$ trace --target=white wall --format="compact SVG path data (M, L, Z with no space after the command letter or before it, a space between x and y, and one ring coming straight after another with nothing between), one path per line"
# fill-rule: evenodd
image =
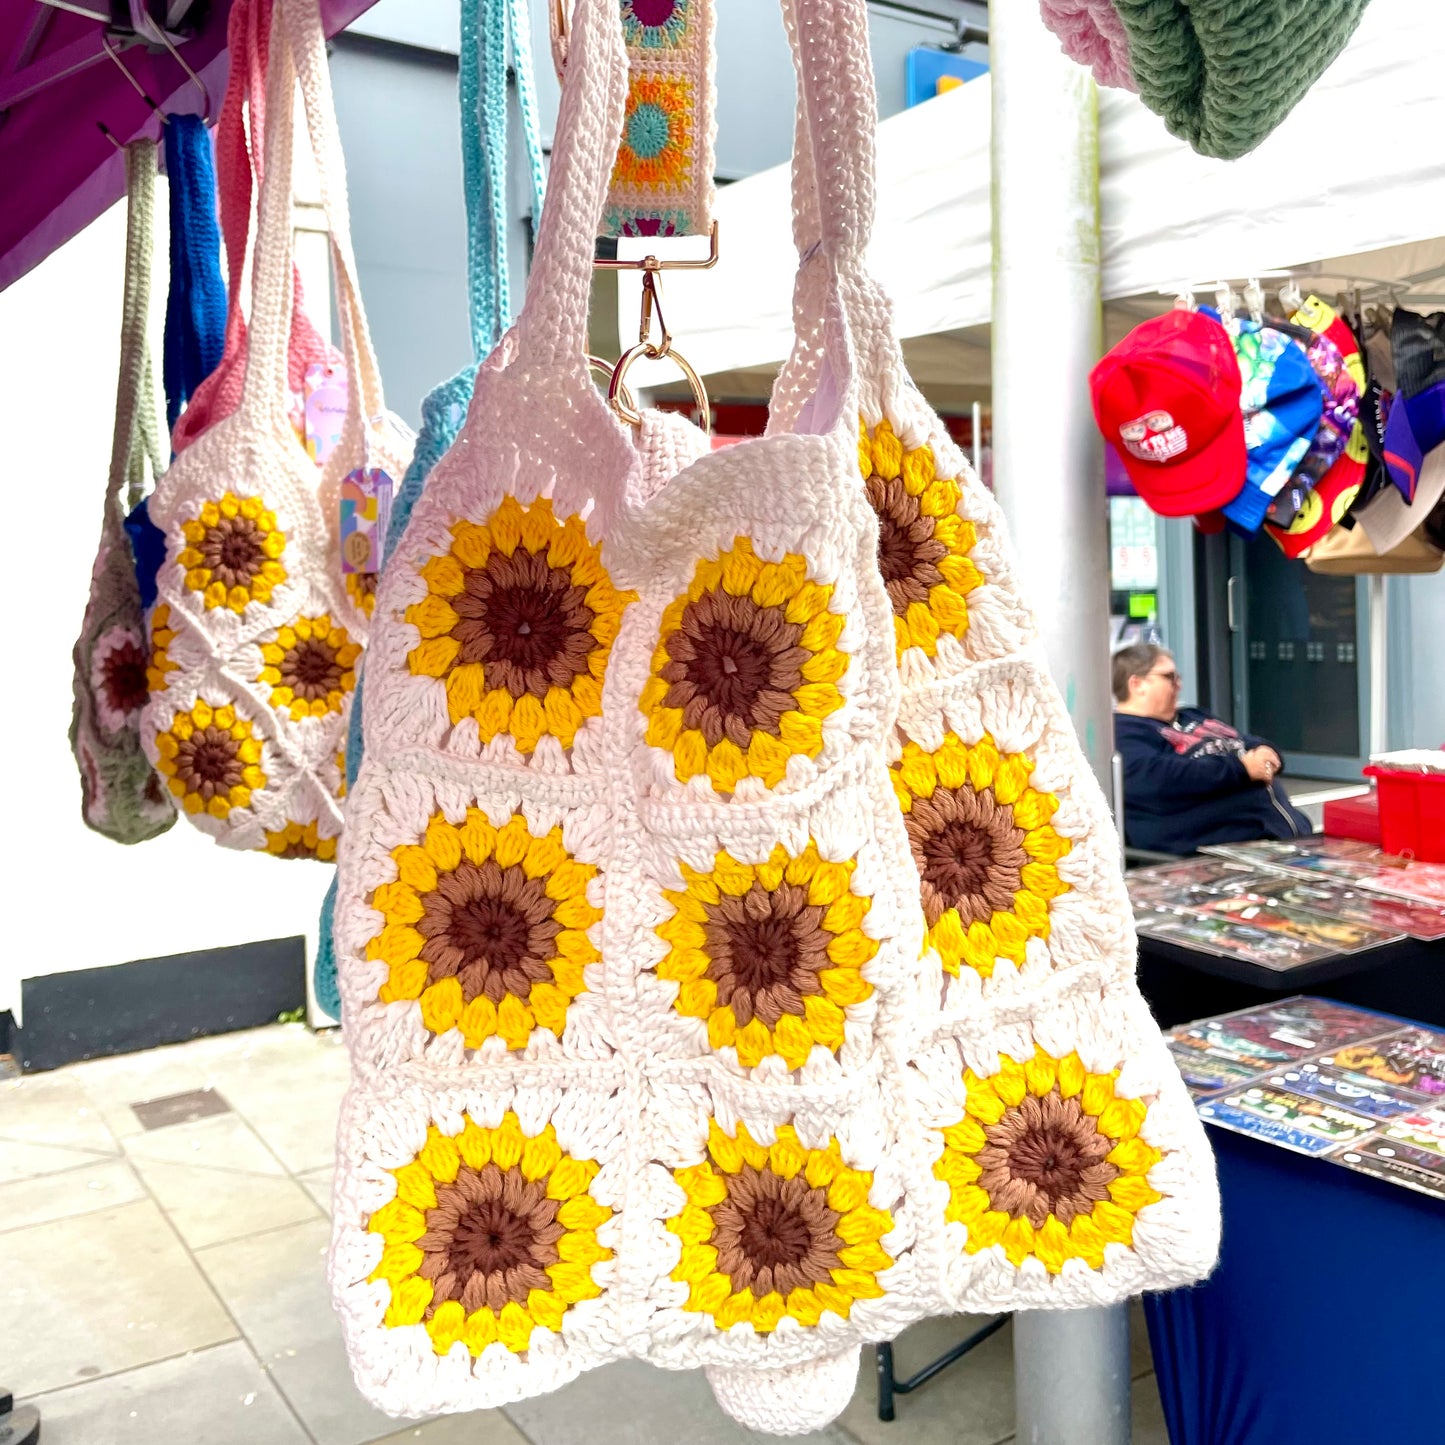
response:
M0 296L0 420L6 439L6 536L0 580L0 615L7 619L11 664L0 715L0 756L5 759L2 899L8 925L0 962L0 1010L18 1008L21 978L312 932L330 871L326 866L223 851L184 821L154 841L127 849L91 832L80 821L80 786L67 738L71 715L71 650L81 623L100 524L114 409L125 226L122 203ZM165 187L159 188L153 345L159 363L166 272ZM325 281L309 278L308 292L324 326Z

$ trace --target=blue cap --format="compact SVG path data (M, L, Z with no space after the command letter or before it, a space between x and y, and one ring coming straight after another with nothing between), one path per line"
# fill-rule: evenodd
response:
M1322 389L1304 347L1288 334L1258 321L1241 321L1233 339L1243 381L1241 396L1247 451L1246 481L1240 494L1222 509L1234 530L1250 536L1259 530L1272 499L1282 490L1302 460L1320 424L1323 408Z

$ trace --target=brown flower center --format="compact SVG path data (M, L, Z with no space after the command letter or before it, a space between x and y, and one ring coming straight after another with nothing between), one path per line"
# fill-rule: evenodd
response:
M563 927L553 916L555 905L545 892L545 879L529 879L520 867L502 867L493 860L478 865L464 859L453 872L440 874L436 890L423 896L423 916L416 926L426 940L419 956L429 964L429 982L456 976L467 1002L482 995L498 1005L508 993L526 1001L534 983L552 980L551 960L556 957L555 940Z
M793 1290L832 1281L831 1270L843 1268L838 1253L845 1247L835 1228L841 1216L828 1206L824 1188L809 1188L805 1176L784 1179L765 1166L761 1171L745 1164L737 1174L724 1175L729 1197L710 1211L715 1225L711 1243L718 1249L718 1270L730 1277L735 1292L750 1288L756 1299L775 1291L785 1296Z
M1016 825L1012 808L998 802L990 788L977 793L971 788L951 789L939 786L930 798L915 798L905 821L913 856L920 873L925 918L932 928L949 908L956 908L965 927L974 922L987 922L995 911L1009 911L1022 884L1022 869L1030 860L1022 845L1026 833Z
M551 566L543 553L534 554L520 548L511 556L494 553L483 567L466 570L463 592L451 601L459 619L451 634L459 643L458 663L482 663L488 686L504 688L514 699L529 694L543 700L550 687L569 688L578 676L589 673L589 661L598 644L590 629L596 615L586 602L587 588L573 584L568 568Z
M238 516L233 518L223 516L208 532L199 547L205 564L215 578L228 586L249 586L265 564L264 535L254 519Z
M212 725L195 729L191 737L179 741L176 762L176 775L185 784L187 792L197 794L206 802L218 795L224 795L242 783L245 765L239 756L239 745L227 730Z
M945 580L937 565L947 554L947 548L935 538L935 520L921 512L919 500L908 492L901 477L889 481L874 475L867 480L867 494L879 520L878 559L882 576L896 615L905 615L910 602L927 603L930 590Z
M1108 1186L1120 1171L1105 1158L1116 1142L1099 1131L1096 1120L1084 1112L1077 1098L1064 1099L1055 1091L1040 1099L1030 1093L994 1125L985 1126L986 1146L975 1156L982 1170L978 1183L988 1193L992 1208L1030 1221L1034 1228L1041 1228L1051 1213L1067 1228L1076 1215L1089 1213L1095 1204L1109 1198Z
M705 976L716 984L718 1004L731 1007L740 1028L757 1018L770 1029L785 1015L805 1016L804 997L823 993L818 973L831 965L826 952L830 936L822 926L825 909L808 905L806 889L783 882L772 892L756 882L745 896L722 894L717 905L703 904L708 916L704 926L709 963Z
M279 669L282 685L291 689L297 698L306 701L324 701L333 692L341 692L344 669L339 661L337 649L325 638L312 637L298 640L294 647L286 651Z
M509 1301L525 1305L530 1289L551 1290L551 1281L545 1270L560 1259L557 1244L566 1230L555 1220L559 1202L547 1198L545 1180L527 1181L517 1165L505 1170L491 1162L478 1171L463 1163L454 1183L436 1185L437 1206L426 1212L427 1232L417 1242L424 1255L418 1273L433 1282L433 1296L427 1312L428 1317L445 1301L458 1300L468 1314L485 1306L499 1312Z
M682 709L684 727L701 731L709 748L728 738L740 749L749 747L754 730L777 736L782 715L796 707L794 692L803 683L802 667L810 655L800 644L803 626L787 622L783 607L761 606L748 597L737 597L716 589L689 603L678 628L665 640L669 659L658 675L670 685L662 705Z
M114 712L128 714L140 709L148 699L147 667L148 658L137 643L128 639L107 655L104 665L103 687L107 703Z

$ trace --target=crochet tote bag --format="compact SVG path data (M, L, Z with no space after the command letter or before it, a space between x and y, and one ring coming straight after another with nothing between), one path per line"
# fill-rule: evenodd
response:
M113 444L100 538L81 634L74 648L74 707L70 738L81 776L83 820L94 830L122 843L140 842L166 831L175 821L175 810L141 746L140 717L147 695L147 655L143 608L123 516L144 496L147 463L154 478L162 472L151 362L146 336L151 285L156 158L154 142L137 140L125 148L128 213L120 367Z
M386 411L357 287L347 221L344 181L316 0L276 4L268 77L268 119L255 250L248 349L240 405L182 451L151 501L150 516L167 541L157 588L166 626L155 634L154 686L143 721L146 749L188 817L224 845L285 856L332 857L341 825L342 747L358 659L370 619L342 582L338 538L339 494L343 478L357 466L378 466L400 477L412 438ZM343 434L326 467L317 470L288 420L288 337L293 286L291 207L292 97L297 69L332 247L342 334L350 381Z
M862 1341L891 1339L914 1318L973 1306L1094 1303L1198 1276L1213 1258L1218 1213L1201 1126L1131 979L1133 937L1107 818L1011 594L995 514L942 436L923 404L909 400L881 301L861 270L873 205L873 95L863 0L802 0L798 40L808 146L800 147L800 342L773 434L718 452L657 420L629 435L589 384L582 355L592 250L623 107L622 37L612 0L578 0L543 226L522 317L481 374L463 436L438 466L382 582L366 686L366 751L342 848L337 933L352 1078L341 1122L330 1277L359 1386L380 1407L400 1413L484 1408L554 1388L583 1370L631 1354L674 1369L703 1366L723 1408L750 1427L788 1433L822 1426L852 1395ZM929 943L899 777L917 814L995 805L996 864L1026 876L1050 927L988 872L985 899L1014 904L1035 930L1024 943L992 912L995 959L944 975L939 937ZM968 555L986 576L974 639L899 665L895 607L879 567L879 520L860 470L858 415L873 406L869 441L918 507L905 535L955 590L969 577L944 555ZM970 879L980 862L960 828L940 845ZM904 671L910 674L909 751L898 735ZM895 405L896 459L882 427L882 402ZM931 584L927 605L961 630Z

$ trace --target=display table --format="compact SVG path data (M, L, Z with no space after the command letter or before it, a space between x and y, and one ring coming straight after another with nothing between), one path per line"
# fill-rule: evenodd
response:
M1212 1127L1225 1220L1220 1266L1199 1286L1144 1298L1145 1309L1161 1399L1172 1445L1379 1445L1440 1439L1445 1287L1445 1202Z

